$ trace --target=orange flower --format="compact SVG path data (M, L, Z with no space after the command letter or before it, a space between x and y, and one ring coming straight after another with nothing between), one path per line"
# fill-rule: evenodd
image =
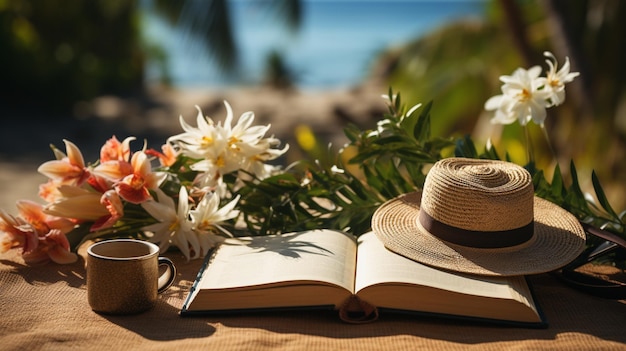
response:
M97 192L87 190L79 187L69 186L62 186L58 189L62 197L56 201L45 206L44 212L49 215L75 219L81 221L94 221L109 214L106 206L101 203L102 194Z
M0 253L5 252L12 248L20 247L24 248L24 251L31 250L37 247L38 241L37 235L33 230L29 230L28 223L21 218L17 218L0 209Z
M148 157L145 152L140 151L133 154L130 163L124 161L112 160L101 164L94 169L94 173L114 181L114 188L123 200L136 204L143 202L151 198L149 190L158 188L158 186L163 177L159 174L152 172L152 168Z
M131 164L126 161L114 160L110 160L102 163L93 169L93 174L99 177L102 177L113 182L119 181L123 178L128 175L133 174L133 168Z
M61 196L61 195L58 189L60 185L59 182L51 179L49 179L48 182L39 185L39 197L49 203L57 201Z
M46 233L53 229L59 229L63 234L73 230L75 223L68 219L50 215L44 212L44 207L40 204L27 200L21 200L16 203L21 218L22 218L27 222L39 233Z
M108 210L108 214L101 217L91 226L90 231L95 231L108 228L114 225L118 220L124 216L124 211L123 204L119 196L114 190L110 190L105 192L100 199L100 203Z
M145 151L147 155L156 156L159 160L161 165L168 167L173 165L177 159L177 151L173 148L171 144L167 143L161 146L162 152L159 152L153 149L149 149Z
M31 264L51 260L57 263L71 263L76 261L77 256L70 251L69 243L65 234L74 228L74 223L70 220L49 215L43 212L43 207L39 204L26 200L16 202L21 217L16 218L0 210L0 230L4 235L0 245L4 251L13 247L21 247L23 251L23 257L26 262Z
M55 160L45 162L38 168L38 172L56 181L58 181L64 184L81 185L90 175L89 171L85 167L84 160L82 154L76 145L67 140L64 140L67 155L57 150L56 153L59 157Z
M138 152L133 155L131 162L134 174L124 177L121 182L117 184L116 189L122 198L132 203L138 204L151 198L149 191L149 189L157 189L160 182L160 178L156 174L152 172L150 163L147 155L143 152Z
M63 264L67 264L75 262L77 259L77 254L70 252L69 243L65 235L60 230L54 229L47 233L39 239L39 244L35 250L24 252L22 256L27 264L32 264L41 263L50 260L56 263Z
M100 162L105 162L113 160L124 161L128 162L130 158L130 142L136 139L135 137L127 137L124 141L120 143L117 138L114 136L107 141L102 147L100 153Z

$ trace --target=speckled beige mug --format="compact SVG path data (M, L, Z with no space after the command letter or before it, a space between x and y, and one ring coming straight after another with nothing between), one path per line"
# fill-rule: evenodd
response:
M176 273L176 269L172 261L164 257L159 257L159 249L157 245L146 241L131 239L114 239L98 242L91 245L87 250L87 289L89 303L93 311L104 314L133 314L145 311L153 307L156 303L158 294L170 287L174 280ZM159 266L166 266L165 271L159 275Z

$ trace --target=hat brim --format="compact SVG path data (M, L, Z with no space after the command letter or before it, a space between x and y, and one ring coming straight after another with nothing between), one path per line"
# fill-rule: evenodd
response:
M585 247L585 233L579 221L571 214L557 205L536 196L534 198L534 235L528 242L511 247L493 249L473 248L449 243L439 239L421 227L418 219L421 197L421 192L412 192L388 201L378 208L372 217L372 229L388 249L408 258L437 268L466 273L490 276L511 276L537 274L551 271L561 268L581 254Z

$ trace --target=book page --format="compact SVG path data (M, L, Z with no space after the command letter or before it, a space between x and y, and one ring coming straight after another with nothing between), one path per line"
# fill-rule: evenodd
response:
M373 232L362 235L358 240L357 274L355 290L360 298L370 304L383 308L399 310L481 318L504 321L536 323L541 323L541 318L532 299L532 295L524 277L487 277L448 272L419 263L387 250Z
M264 285L298 281L319 281L343 287L348 291L353 292L356 257L356 239L348 234L337 231L325 230L313 230L303 232L278 235L228 239L221 245L203 273L197 289L250 289Z
M372 231L359 237L358 242L357 276L355 284L355 292L371 285L392 282L412 284L453 291L465 294L497 298L505 298L510 299L512 295L508 279L499 277L481 277L448 272L424 265L387 250Z

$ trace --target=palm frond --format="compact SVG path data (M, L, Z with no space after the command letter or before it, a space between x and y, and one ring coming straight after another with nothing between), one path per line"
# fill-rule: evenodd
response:
M186 0L182 1L154 0L155 8L158 13L171 24L183 30L193 39L201 43L208 53L212 55L219 67L226 72L232 72L237 68L239 61L239 55L234 35L231 8L227 0ZM279 23L283 23L289 31L294 32L298 30L302 22L303 8L300 0L269 1L258 0L251 2L250 6L257 5L265 11L275 14Z

